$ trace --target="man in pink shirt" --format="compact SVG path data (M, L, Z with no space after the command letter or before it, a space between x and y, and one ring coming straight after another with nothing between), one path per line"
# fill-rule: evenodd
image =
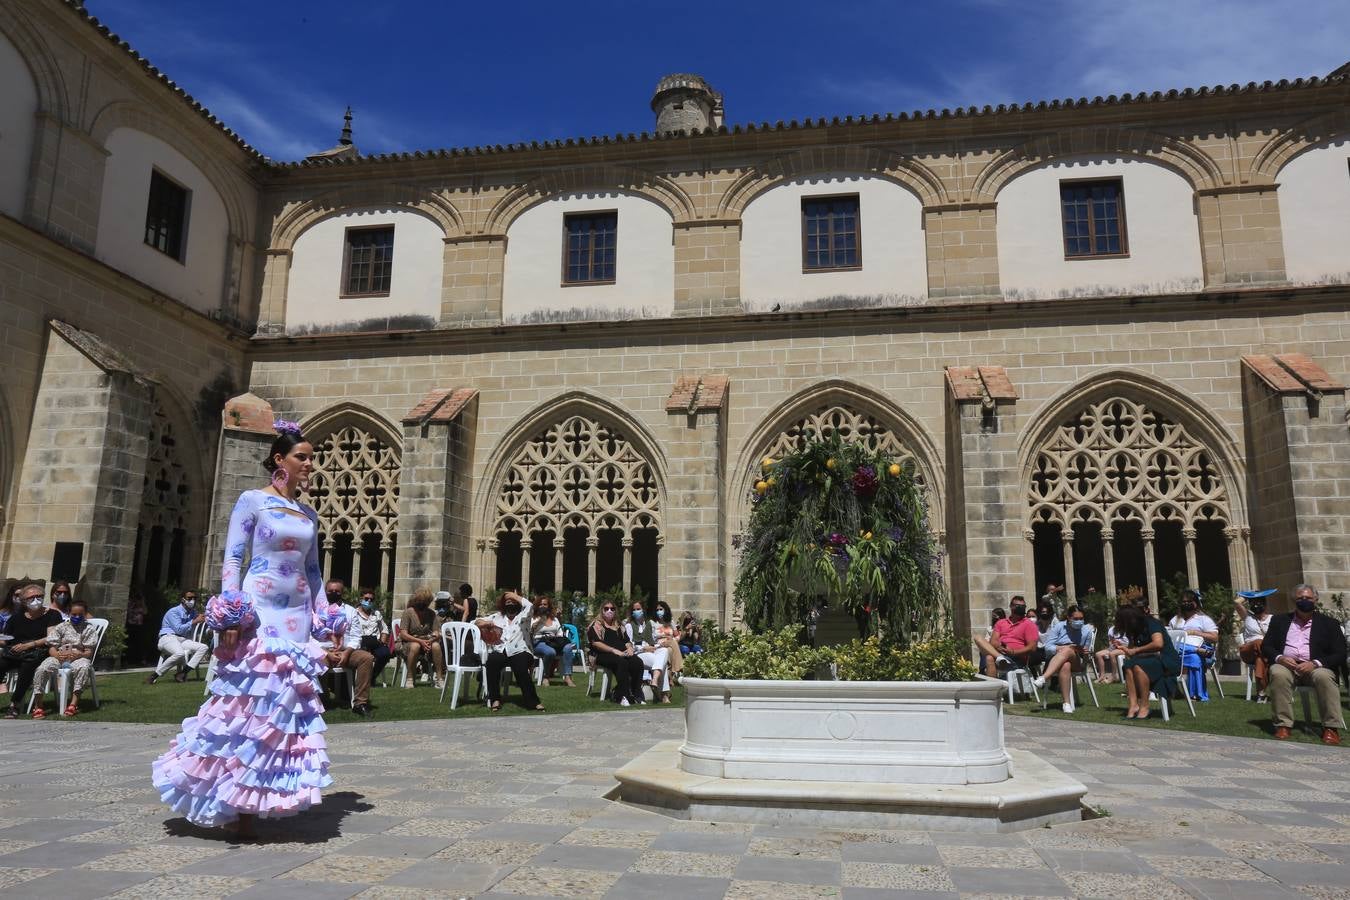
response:
M1270 666L1268 692L1274 715L1275 737L1282 740L1289 739L1293 725L1292 696L1295 685L1312 686L1317 696L1322 726L1322 742L1329 745L1340 745L1339 731L1345 727L1337 684L1337 673L1347 662L1346 640L1338 621L1317 611L1318 593L1311 585L1299 584L1294 591L1295 613L1273 616L1261 649Z
M1000 677L997 670L999 664L1014 668L1024 666L1032 653L1037 649L1040 635L1035 622L1026 617L1026 601L1019 595L1011 598L1008 617L995 623L990 639L975 637L974 642L986 659L986 675L995 678Z

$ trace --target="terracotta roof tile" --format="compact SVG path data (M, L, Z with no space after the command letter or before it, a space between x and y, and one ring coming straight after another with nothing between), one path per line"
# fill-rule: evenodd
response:
M1305 389L1304 384L1289 371L1279 364L1270 354L1244 355L1241 362L1266 384L1272 391L1282 394L1302 394Z
M1000 366L979 366L978 370L979 376L989 397L995 400L1015 400L1019 396L1014 386L1007 375L1005 367Z
M452 393L452 389L433 389L426 394L423 399L402 418L402 424L412 425L421 423L437 409Z
M722 375L706 375L702 376L679 376L666 402L666 411L673 413L693 413L720 410L725 403L729 385L729 377Z
M222 411L222 425L227 430L248 432L256 434L273 434L275 417L271 404L254 394L246 393L227 400Z
M1342 391L1346 388L1334 379L1320 366L1305 354L1300 353L1279 354L1274 359L1309 388L1320 391Z
M945 370L954 401L962 401L983 400L984 392L982 382L975 367L949 366Z
M462 413L466 406L478 396L478 390L473 388L459 388L452 392L448 399L443 403L429 417L428 422L445 423L452 422Z

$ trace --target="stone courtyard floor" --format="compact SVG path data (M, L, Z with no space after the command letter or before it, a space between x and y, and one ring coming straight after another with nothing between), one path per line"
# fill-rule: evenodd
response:
M612 770L656 742L683 736L680 711L643 709L634 712L341 725L328 731L335 782L320 808L294 819L260 823L262 842L241 846L166 815L149 783L149 765L175 731L174 727L78 722L7 722L0 728L0 894L7 898L180 897L412 898L508 895L643 898L755 898L940 896L1215 897L1350 897L1350 753L1343 749L1148 729L1007 718L1009 744L1039 753L1089 786L1087 802L1111 814L1091 821L1004 835L776 827L685 822L611 803Z

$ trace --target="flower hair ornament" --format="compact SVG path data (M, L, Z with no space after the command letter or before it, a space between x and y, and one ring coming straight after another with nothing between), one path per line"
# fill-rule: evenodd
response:
M273 422L273 429L278 434L289 434L297 438L303 437L302 429L299 422L278 418ZM272 474L271 481L278 491L284 492L290 479L289 475L283 468L279 467ZM298 488L302 491L308 490L309 484L308 479L299 481Z
M299 437L303 434L299 423L294 421L278 418L273 424L273 429L278 434L286 433Z

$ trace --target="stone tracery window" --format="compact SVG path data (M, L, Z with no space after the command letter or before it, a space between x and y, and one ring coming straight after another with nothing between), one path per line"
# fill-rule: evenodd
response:
M1035 455L1027 488L1029 537L1034 547L1038 587L1051 582L1065 585L1069 597L1082 596L1089 587L1115 595L1118 586L1140 585L1155 599L1161 582L1182 574L1191 586L1230 582L1232 544L1238 533L1232 525L1228 488L1210 450L1187 431L1186 427L1149 404L1124 397L1112 397L1087 404L1047 435Z
M660 579L657 571L660 549L663 542L659 491L653 467L621 429L584 414L573 414L547 427L524 442L511 460L496 492L493 528L497 586L547 591L553 590L580 591L589 594L619 586L640 588L653 599Z
M862 442L871 450L884 452L895 458L919 484L925 485L924 476L913 453L887 425L874 416L841 404L833 404L821 408L798 419L782 431L767 447L762 456L778 457L797 450L809 440L837 435L847 443Z
M325 577L343 579L350 587L390 587L397 546L399 479L401 464L399 449L360 424L344 424L315 443L315 466L307 498L318 514Z
M133 583L151 586L184 585L183 578L193 571L185 562L187 547L201 544L201 535L189 535L193 509L191 491L186 471L179 458L178 442L172 422L161 407L156 405L152 411L133 572Z

